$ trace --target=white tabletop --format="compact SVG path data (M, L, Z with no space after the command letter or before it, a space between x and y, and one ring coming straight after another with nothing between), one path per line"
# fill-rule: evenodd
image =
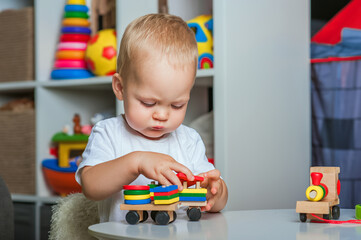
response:
M294 209L282 209L280 210L261 210L239 211L227 211L220 213L213 214L209 213L202 213L202 218L197 222L189 222L185 212L179 212L176 221L166 226L155 225L150 217L146 222L135 225L130 225L124 221L120 222L110 222L97 224L90 226L88 230L91 235L101 239L188 239L248 239L294 239L301 240L306 239L329 240L348 239L352 240L361 239L361 224L335 224L313 223L308 222L304 223L299 221L299 216ZM341 215L339 220L346 220L355 219L355 209L341 209Z

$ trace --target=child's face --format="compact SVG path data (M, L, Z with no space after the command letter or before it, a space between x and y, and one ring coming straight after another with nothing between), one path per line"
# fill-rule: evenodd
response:
M130 69L129 76L123 89L123 96L125 115L126 120L129 126L144 136L151 139L159 139L165 134L173 131L180 126L184 119L186 112L187 106L190 96L190 92L194 82L195 71L195 64L190 64L184 68L175 69L172 65L170 65L165 57L161 58L155 53L146 59L133 64Z

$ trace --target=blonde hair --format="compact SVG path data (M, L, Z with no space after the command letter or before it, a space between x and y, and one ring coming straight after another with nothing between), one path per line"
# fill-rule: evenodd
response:
M141 60L144 56L140 56L140 50L153 49L159 50L162 56L166 56L170 64L176 67L183 67L187 64L194 64L196 70L197 66L198 52L194 33L183 20L179 17L167 14L149 14L136 19L127 26L121 41L117 63L117 70L121 77L125 78L127 76L130 65L134 61Z

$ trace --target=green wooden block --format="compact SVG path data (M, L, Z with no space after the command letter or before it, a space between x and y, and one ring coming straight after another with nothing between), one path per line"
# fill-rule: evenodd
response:
M178 197L179 197L179 193L177 193L172 195L166 196L154 196L154 200L167 200L172 199Z
M202 193L180 193L179 196L182 197L206 197L206 194Z

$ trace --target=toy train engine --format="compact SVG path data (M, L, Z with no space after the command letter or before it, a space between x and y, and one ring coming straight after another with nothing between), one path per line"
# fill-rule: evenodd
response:
M313 215L327 219L338 219L340 215L340 209L338 205L339 204L340 182L338 176L340 171L340 167L310 167L310 186L306 190L305 194L306 194L307 201L297 201L296 208L296 212L300 214L300 221L304 222L308 219L317 219Z

